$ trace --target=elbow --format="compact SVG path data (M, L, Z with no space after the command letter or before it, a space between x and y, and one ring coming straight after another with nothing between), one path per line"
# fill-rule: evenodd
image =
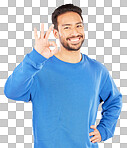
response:
M4 86L4 95L8 98L10 99L13 98L13 94L12 96L13 92L8 82L8 80L7 80Z
M10 95L8 90L9 90L6 83L5 82L4 91L4 95L8 98L10 98Z
M119 96L120 100L120 111L121 111L123 106L122 99L122 94L120 92Z
M7 98L8 97L7 88L7 79L6 82L4 86L4 94Z

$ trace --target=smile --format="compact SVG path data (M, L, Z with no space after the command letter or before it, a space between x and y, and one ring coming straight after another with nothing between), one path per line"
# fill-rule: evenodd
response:
M80 41L80 37L76 38L72 38L68 39L70 41L68 42L74 43L78 43Z

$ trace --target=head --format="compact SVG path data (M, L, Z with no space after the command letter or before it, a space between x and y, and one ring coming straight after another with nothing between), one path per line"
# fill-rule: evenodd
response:
M65 4L67 5L63 5L54 10L54 12L52 14L52 22L54 25L54 29L53 31L55 38L59 39L60 43L60 47L61 46L66 49L70 51L75 51L79 50L83 43L85 38L84 29L83 19L81 13L82 15L82 11L81 8L78 7L73 5L74 4Z

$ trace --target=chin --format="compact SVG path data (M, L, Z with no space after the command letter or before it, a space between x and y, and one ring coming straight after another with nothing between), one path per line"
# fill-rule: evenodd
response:
M76 50L79 50L81 47L81 42L79 46L79 44L74 44L69 47Z

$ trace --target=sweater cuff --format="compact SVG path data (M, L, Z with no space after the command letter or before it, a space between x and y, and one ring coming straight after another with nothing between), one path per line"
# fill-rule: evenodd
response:
M32 61L33 61L37 64L43 63L44 61L49 60L47 58L43 56L33 48L33 49L28 55Z
M99 142L104 141L107 139L107 134L105 128L99 124L100 125L96 125L98 126L96 127L100 133L101 137L101 141Z

